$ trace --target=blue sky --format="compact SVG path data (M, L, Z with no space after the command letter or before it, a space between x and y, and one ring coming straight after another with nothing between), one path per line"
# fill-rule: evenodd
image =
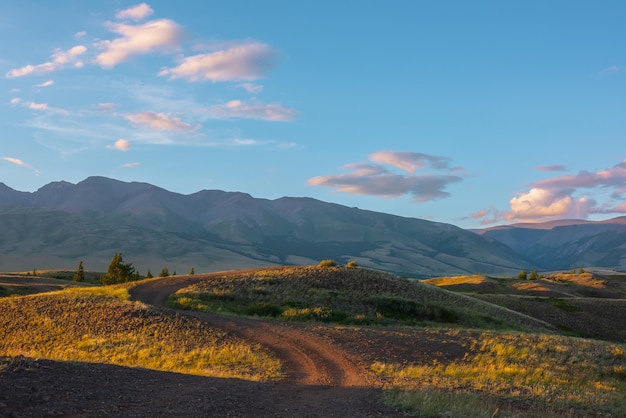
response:
M50 182L63 180L75 183L95 174L125 181L145 181L184 195L206 189L246 192L255 197L305 196L371 210L450 223L466 228L567 218L603 219L626 214L626 5L621 1L482 2L370 1L355 2L221 1L67 1L57 2L8 0L0 5L0 181L17 190L33 191Z

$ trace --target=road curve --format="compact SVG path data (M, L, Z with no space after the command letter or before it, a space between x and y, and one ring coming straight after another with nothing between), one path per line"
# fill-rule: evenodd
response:
M162 309L197 318L216 328L222 329L250 342L258 343L273 351L282 363L286 381L291 384L330 387L376 387L375 383L355 358L326 340L307 331L300 325L258 319L173 309L166 307L167 298L177 290L202 281L212 275L192 275L188 276L175 276L146 280L130 289L131 299L155 306ZM211 274L222 276L230 274L241 274L241 270L233 273L223 272Z

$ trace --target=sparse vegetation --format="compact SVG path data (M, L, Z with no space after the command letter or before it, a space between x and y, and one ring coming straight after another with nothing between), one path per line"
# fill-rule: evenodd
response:
M458 326L482 327L501 329L539 327L540 321L534 321L466 297L424 285L417 281L413 281L373 270L338 267L311 266L261 270L234 276L213 276L205 282L182 289L170 297L170 306L183 309L230 314L267 316L293 321L315 321L365 325L369 324L386 325L400 324L411 325L432 325L437 323Z
M626 411L626 380L623 373L625 369L624 346L615 344L550 335L495 333L483 332L471 340L470 356L448 364L408 365L381 363L377 362L371 365L372 372L391 380L393 389L388 395L390 402L413 411L420 416L524 416L567 416L573 411L582 414L609 416L618 416Z
M262 348L228 336L222 332L214 330L198 321L184 317L163 315L152 311L142 304L127 301L128 293L124 287L105 286L71 290L21 297L0 299L0 356L22 356L55 360L96 362L208 376L233 377L254 380L274 379L280 377L280 363Z

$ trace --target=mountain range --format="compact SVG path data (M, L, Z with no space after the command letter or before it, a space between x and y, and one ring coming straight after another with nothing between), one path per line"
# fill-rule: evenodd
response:
M199 272L282 264L315 264L324 259L332 259L339 263L355 260L359 265L413 277L482 273L511 276L523 268L552 269L574 268L582 265L626 269L626 218L617 218L615 223L573 223L540 230L522 225L471 231L448 224L398 216L343 206L303 197L285 197L273 200L255 198L245 193L205 190L187 195L177 194L147 183L125 182L102 177L90 177L78 183L53 182L32 193L17 191L0 182L0 271L30 270L39 268L72 269L82 260L86 269L102 271L106 269L115 252L119 252L143 274L150 270L154 274L165 268L185 274L192 267Z

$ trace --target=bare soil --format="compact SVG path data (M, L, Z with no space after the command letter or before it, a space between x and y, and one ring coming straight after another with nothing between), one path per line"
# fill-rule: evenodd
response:
M282 381L261 383L232 379L211 378L100 364L75 363L17 358L0 360L0 417L30 417L53 416L76 417L146 417L163 416L208 417L388 417L405 416L402 412L385 405L382 401L384 382L370 374L366 368L375 361L406 363L421 363L444 362L462 358L467 352L461 334L458 341L443 333L426 330L361 327L342 327L292 323L174 310L165 307L166 296L203 278L192 276L179 276L145 281L131 289L131 297L166 312L192 316L208 324L269 348L284 363L285 375Z

